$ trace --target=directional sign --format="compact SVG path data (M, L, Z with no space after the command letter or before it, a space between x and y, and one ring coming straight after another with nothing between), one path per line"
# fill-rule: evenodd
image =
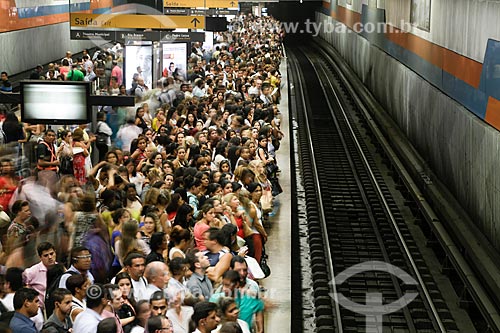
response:
M165 8L163 12L167 15L190 15L190 9L188 8Z
M238 1L236 0L205 0L205 6L203 7L214 8L238 8Z
M200 15L201 16L205 16L210 14L208 14L209 10L207 9L198 9L194 8L189 10L190 14L191 15L196 16Z
M71 30L70 34L70 38L73 40L83 40L100 39L112 41L115 40L115 33L114 31L96 30Z
M157 31L149 31L145 32L135 31L116 31L116 36L115 40L120 42L129 41L155 41L160 39L161 37L160 33Z
M210 10L209 8L207 15L236 15L238 14L238 10L236 9L229 9L215 8L211 8Z
M205 0L164 0L164 8L171 7L194 8L197 7L205 7Z
M164 42L201 42L205 40L205 33L201 32L161 32L161 41Z
M116 14L97 14L75 13L70 13L70 23L71 27L86 28L102 28L111 29L115 28L134 29L175 29L179 28L196 29L203 29L205 26L205 16L177 16L155 15Z

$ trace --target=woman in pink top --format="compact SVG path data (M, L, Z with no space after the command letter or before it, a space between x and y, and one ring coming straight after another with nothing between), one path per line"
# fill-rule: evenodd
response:
M202 251L206 250L205 241L202 235L211 227L215 227L219 228L223 225L222 221L215 217L216 213L213 205L213 201L207 200L207 202L201 207L201 211L199 215L201 217L194 227L194 235L196 246L196 248Z

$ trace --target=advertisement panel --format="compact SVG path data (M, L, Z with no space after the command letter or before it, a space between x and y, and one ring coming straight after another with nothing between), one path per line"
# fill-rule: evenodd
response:
M125 45L125 85L127 89L132 88L133 83L136 83L138 77L142 77L147 87L151 88L153 79L152 74L153 59L152 56L152 45Z
M178 77L182 80L186 80L187 60L187 43L162 43L162 61L163 75L166 76Z

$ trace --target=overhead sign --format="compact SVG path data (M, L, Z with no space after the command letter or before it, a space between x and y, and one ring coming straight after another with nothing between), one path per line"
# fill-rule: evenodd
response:
M145 32L135 31L116 31L115 33L116 35L115 40L120 42L129 41L154 41L159 40L161 34L157 31L149 31Z
M178 16L156 15L115 14L97 14L75 13L70 13L70 23L71 27L86 28L102 28L111 29L115 28L132 29L175 29L179 28L196 29L203 29L205 25L205 16Z
M109 41L111 41L115 40L115 33L114 31L96 30L71 30L70 33L70 38L73 40L84 40L101 39Z
M164 0L164 7L167 8L238 8L238 0Z
M193 16L199 15L204 16L209 15L208 12L210 10L206 9L198 9L194 8L189 10L190 11L190 15L195 15Z
M161 41L168 42L203 42L205 39L205 33L201 32L160 32L161 34Z
M190 9L188 8L164 8L164 13L167 15L190 15Z
M205 7L210 8L238 8L238 0L205 0Z
M197 7L205 7L205 0L164 0L164 8L171 7L194 8Z
M85 40L100 39L108 41L115 41L119 42L132 41L162 41L171 43L186 42L201 42L205 40L205 32L178 32L156 31L148 31L144 32L136 31L121 31L99 30L71 30L70 35L72 40Z
M181 15L202 16L225 15L238 15L238 9L229 9L217 8L201 9L191 8L193 9L185 8L165 8L165 14L172 15Z
M236 9L228 9L216 8L212 8L208 10L208 15L236 15L238 14L238 10Z

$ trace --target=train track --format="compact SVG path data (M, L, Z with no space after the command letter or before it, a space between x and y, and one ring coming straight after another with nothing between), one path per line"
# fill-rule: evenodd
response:
M287 49L289 65L295 76L291 96L295 98L295 121L298 125L297 146L301 175L305 194L309 249L315 312L316 332L459 332L464 331L457 323L433 277L408 227L409 222L402 216L391 189L357 125L360 121L355 105L327 60L318 49L310 44Z

